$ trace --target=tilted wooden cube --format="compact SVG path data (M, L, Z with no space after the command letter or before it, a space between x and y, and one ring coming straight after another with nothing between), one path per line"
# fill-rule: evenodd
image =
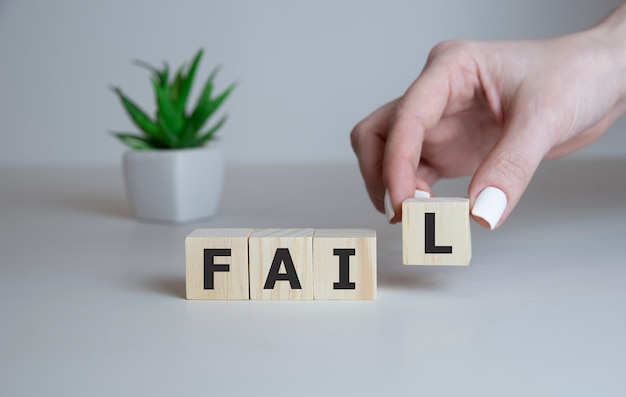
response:
M449 198L435 197L433 198L422 198L408 199L402 203L402 230L403 264L408 265L469 265L471 257L471 245L469 199L465 198Z
M186 299L249 299L248 252L248 238L253 229L197 229L186 237L185 243L186 259Z
M376 231L368 229L316 229L313 241L314 299L358 299L363 300L376 299L377 279L377 272Z

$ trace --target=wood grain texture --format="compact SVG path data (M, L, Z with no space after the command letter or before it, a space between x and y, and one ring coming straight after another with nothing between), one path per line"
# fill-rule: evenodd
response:
M213 299L226 300L249 299L248 241L253 229L196 229L186 237L185 243L186 259L186 299ZM207 259L212 260L217 271L212 272L213 289L207 289L206 280L205 268ZM208 257L204 250L208 250Z
M249 241L250 279L250 299L273 300L283 299L284 300L313 299L313 229L255 229L250 236ZM289 271L291 263L297 275L297 281L300 287L296 289L290 280L278 280L272 283L270 277L272 265L277 266L278 273L282 275L288 274L293 276L293 271Z
M471 257L471 241L469 217L469 198L446 198L436 197L433 198L407 199L402 206L402 232L403 264L408 265L469 265Z
M377 264L376 231L369 229L316 229L313 242L314 299L370 300L376 299L377 283Z

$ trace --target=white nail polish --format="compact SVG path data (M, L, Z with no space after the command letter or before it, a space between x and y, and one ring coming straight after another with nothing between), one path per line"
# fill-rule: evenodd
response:
M492 230L496 227L502 216L507 206L507 198L504 192L500 189L495 187L490 186L481 191L476 200L472 209L472 215L480 218L486 221Z
M389 222L391 219L395 216L395 212L392 205L390 195L388 190L385 191L384 200L385 213Z
M430 198L431 196L429 192L416 189L414 194L414 198Z

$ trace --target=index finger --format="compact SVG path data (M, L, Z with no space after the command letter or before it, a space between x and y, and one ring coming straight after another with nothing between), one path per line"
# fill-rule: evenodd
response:
M397 99L380 107L366 118L357 124L351 133L351 138L352 146L357 156L361 172L369 195L376 208L380 211L384 213L384 207L383 200L385 189L382 177L382 168L385 144L392 112L394 111Z
M428 184L424 181L417 178L416 173L420 160L424 137L440 120L446 108L450 95L449 77L445 67L438 67L434 64L429 64L418 78L408 89L397 105L395 116L391 123L383 161L383 180L388 190L395 216L389 221L393 223L401 220L401 204L404 200L413 196L416 188L422 190L429 190Z

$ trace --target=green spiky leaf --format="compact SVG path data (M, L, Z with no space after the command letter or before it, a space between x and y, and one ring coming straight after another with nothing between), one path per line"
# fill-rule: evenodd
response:
M180 107L180 99L182 88L184 81L183 70L182 66L177 72L174 81L171 86L171 95L172 101L177 105L175 106Z
M158 73L159 79L163 88L167 88L167 87L169 80L169 66L167 62L164 62L163 69L159 70Z
M206 132L197 137L193 142L193 146L198 146L196 147L203 146L207 142L213 139L215 134L223 125L226 121L228 117L227 115L223 115L217 123Z
M153 150L161 148L158 143L151 139L134 134L130 133L115 133L115 135L118 139L131 148L135 150Z
M158 140L161 138L160 129L156 123L138 106L134 102L124 95L120 88L112 87L113 91L117 94L124 108L131 119L137 127L148 135Z
M220 68L218 65L208 77L198 98L194 109L189 118L189 126L194 132L200 130L208 118L212 114L209 111L212 100L211 98L213 90L213 82Z
M165 87L168 83L169 67L165 62L163 69L159 69L148 63L140 60L136 60L132 62L137 66L144 68L150 71L158 80L160 85Z
M185 123L184 113L180 112L172 99L170 90L166 87L161 86L156 79L152 78L152 82L158 107L158 115L161 116L166 127L174 133L180 133Z
M186 108L186 105L188 98L195 76L197 68L201 59L203 55L203 51L201 48L196 54L192 62L187 75L183 78L178 99L178 105L180 109L184 112Z
M160 129L164 137L167 147L172 148L178 148L180 141L179 136L167 125L161 112L157 110L157 122Z

